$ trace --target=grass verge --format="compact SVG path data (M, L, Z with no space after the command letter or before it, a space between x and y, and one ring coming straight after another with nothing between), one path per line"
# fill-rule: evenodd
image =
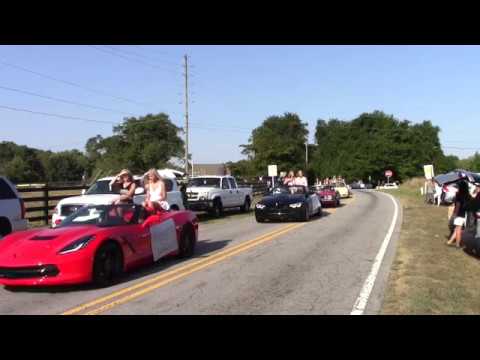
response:
M399 190L389 192L399 199L403 208L403 223L395 257L390 273L381 313L388 314L480 314L480 287L477 282L480 275L480 261L468 255L461 250L444 245L449 232L447 222L447 208L425 204L423 198L420 194L420 190L423 180L415 179L401 186Z

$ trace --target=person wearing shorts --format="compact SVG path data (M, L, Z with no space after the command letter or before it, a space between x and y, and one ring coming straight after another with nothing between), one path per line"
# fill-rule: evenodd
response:
M466 208L465 206L470 197L468 184L464 181L459 183L459 189L456 195L455 203L454 218L453 225L454 223L455 228L450 238L446 244L450 246L455 246L458 248L460 248L462 244L462 233L466 220Z

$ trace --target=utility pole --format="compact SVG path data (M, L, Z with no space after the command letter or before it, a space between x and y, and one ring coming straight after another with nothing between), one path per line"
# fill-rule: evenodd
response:
M306 170L308 167L308 140L305 144L306 156Z
M189 105L188 98L188 56L184 54L184 65L185 87L185 130L186 134L185 141L185 174L188 175L189 171L188 165L189 143L189 114L188 103Z

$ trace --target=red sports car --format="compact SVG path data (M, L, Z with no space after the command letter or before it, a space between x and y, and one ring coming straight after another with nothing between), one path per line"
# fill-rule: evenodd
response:
M59 227L52 229L38 229L19 232L7 236L0 240L0 284L8 286L26 286L67 285L93 282L100 286L106 286L115 281L121 273L143 265L150 264L166 256L176 255L180 257L187 257L193 254L198 235L198 219L192 211L181 211L165 212L148 216L140 205L96 205L83 207L63 221Z
M316 187L316 191L321 203L324 207L328 206L332 206L337 207L340 205L340 194L335 190L334 186L322 185L324 186L318 186Z

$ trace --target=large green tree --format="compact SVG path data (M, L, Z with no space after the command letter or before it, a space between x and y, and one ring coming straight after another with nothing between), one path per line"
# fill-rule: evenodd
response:
M111 174L123 168L128 168L134 172L143 172L153 167L158 168L168 166L171 158L181 158L184 153L184 143L179 134L182 130L173 124L167 114L161 113L156 115L149 114L138 118L133 117L124 119L123 123L115 127L113 136L104 138L99 135L88 140L86 144L86 153L89 160L95 164L95 168Z
M407 120L401 121L380 111L376 111L372 113L365 113L350 121L342 121L335 119L328 121L318 119L315 137L316 138L317 148L313 156L313 167L316 173L323 177L330 177L336 175L340 175L350 180L361 179L366 180L370 177L374 180L384 179L384 170L393 170L395 179L402 180L410 177L422 175L424 164L434 164L437 171L448 171L453 159L446 159L441 149L438 135L440 130L429 121L413 124Z
M287 171L291 169L305 169L305 145L308 133L307 124L302 122L299 116L293 113L286 113L282 116L273 116L269 117L258 127L254 129L247 145L242 145L243 149L242 153L248 156L251 160L254 172L258 174L266 174L268 165L277 164L279 171Z

